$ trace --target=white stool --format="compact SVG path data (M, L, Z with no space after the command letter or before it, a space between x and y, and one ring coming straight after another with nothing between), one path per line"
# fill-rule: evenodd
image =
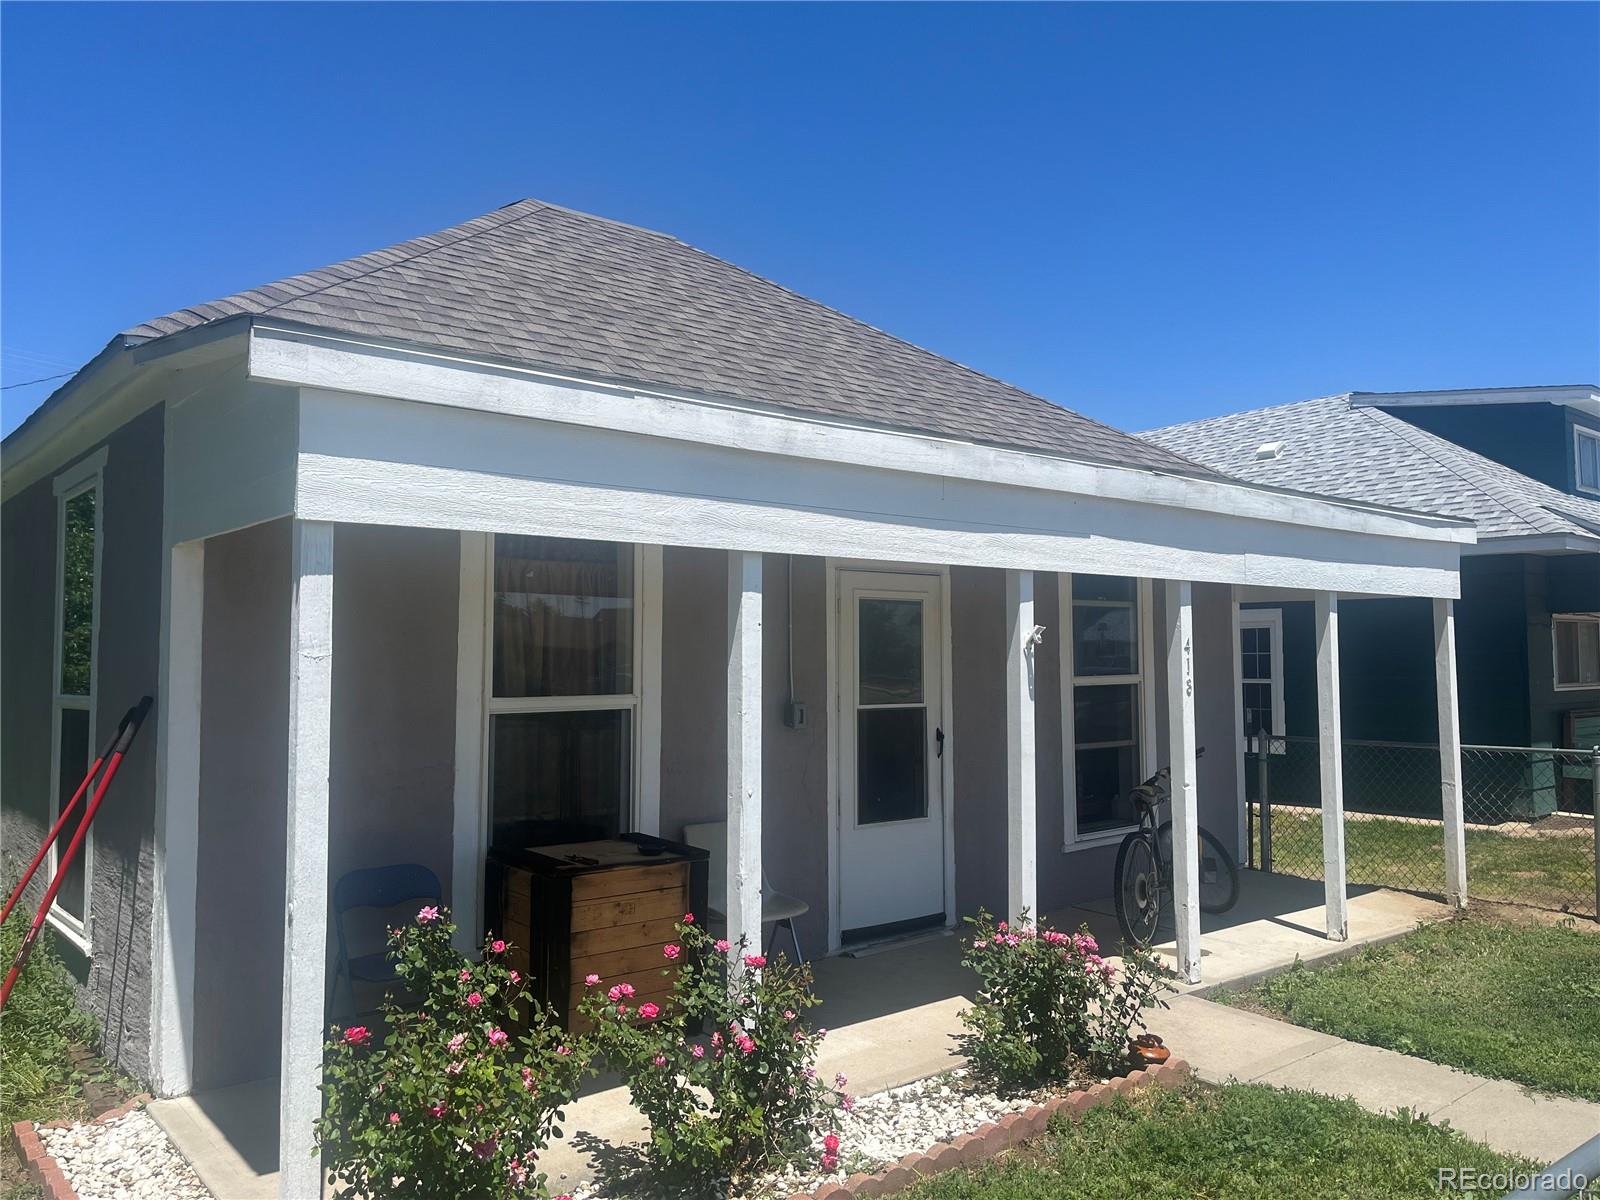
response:
M708 901L714 917L726 924L726 821L685 824L683 841L708 852ZM793 920L810 911L806 901L774 891L763 870L761 897L763 927L772 926L772 933L765 938L764 954L769 949L779 926L786 927L790 934L797 962L805 962Z

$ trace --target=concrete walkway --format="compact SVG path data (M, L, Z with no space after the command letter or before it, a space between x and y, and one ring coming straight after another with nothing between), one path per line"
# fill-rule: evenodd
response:
M1190 995L1173 998L1171 1009L1153 1014L1149 1026L1190 1063L1200 1077L1212 1082L1255 1082L1350 1099L1374 1113L1405 1108L1451 1127L1501 1152L1520 1155L1548 1164L1600 1132L1600 1104L1531 1093L1517 1084L1480 1077L1393 1051L1359 1044Z

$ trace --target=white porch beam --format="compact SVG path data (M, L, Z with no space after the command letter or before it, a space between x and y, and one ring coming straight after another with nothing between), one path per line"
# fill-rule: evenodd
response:
M639 548L639 578L636 585L637 602L640 606L639 726L638 797L635 827L638 832L660 837L662 721L662 690L664 559L663 546L645 545Z
M1347 941L1348 932L1340 696L1338 611L1339 594L1319 591L1315 598L1315 622L1320 776L1323 834L1326 928L1329 940Z
M457 926L456 947L467 954L480 947L483 934L483 861L488 848L487 807L483 801L483 752L486 649L488 644L488 568L491 534L462 532L459 541L458 632L450 906Z
M164 578L160 652L157 759L154 923L152 955L155 967L151 1001L151 1062L154 1090L163 1097L187 1093L192 1085L197 875L198 858L204 584L204 541L194 541L172 547Z
M322 1195L320 1161L311 1155L314 1121L320 1116L328 885L329 790L334 580L332 523L295 520L293 530L293 593L289 635L290 673L288 734L287 849L279 1148L279 1196L286 1200Z
M727 758L726 937L736 950L743 938L749 953L759 953L762 945L762 642L763 556L758 552L730 552L728 559Z
M1007 655L1006 659L1007 803L1007 915L1012 922L1020 922L1025 914L1038 920L1035 727L1036 702L1034 573L1009 569L1006 574Z
M1456 908L1465 908L1467 901L1467 869L1464 838L1464 813L1453 600L1437 597L1433 602L1441 786L1447 899Z
M1178 975L1188 983L1198 983L1201 977L1196 738L1195 728L1192 584L1186 580L1167 580L1165 606L1169 731L1169 747L1173 870L1173 893Z

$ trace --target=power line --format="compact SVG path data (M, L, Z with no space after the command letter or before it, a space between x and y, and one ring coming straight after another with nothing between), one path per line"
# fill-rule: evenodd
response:
M58 379L65 378L77 373L74 371L68 371L60 374L44 377L28 381L0 386L0 390L9 390Z

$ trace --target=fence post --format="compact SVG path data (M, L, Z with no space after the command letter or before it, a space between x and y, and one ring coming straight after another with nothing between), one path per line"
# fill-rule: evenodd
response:
M1263 728L1257 739L1258 804L1260 811L1260 848L1261 871L1272 873L1272 825L1269 790L1269 768L1270 736Z
M1592 804L1594 850L1594 858L1596 915L1600 918L1600 746L1592 747L1591 762Z

